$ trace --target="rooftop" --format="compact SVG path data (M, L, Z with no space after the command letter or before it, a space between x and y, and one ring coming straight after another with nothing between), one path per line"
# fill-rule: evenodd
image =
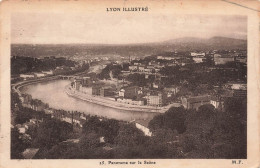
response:
M203 95L205 96L201 96L191 97L187 98L187 101L192 103L193 102L207 101L211 100L210 99L210 96L208 95Z
M148 128L148 127L150 120L144 120L138 119L140 120L135 120L135 123L137 123L144 126Z
M22 154L25 159L32 159L36 154L39 150L39 148L27 148Z

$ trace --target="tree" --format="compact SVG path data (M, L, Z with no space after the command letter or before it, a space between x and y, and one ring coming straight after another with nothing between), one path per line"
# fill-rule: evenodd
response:
M243 117L235 115L231 112L219 112L215 111L213 105L203 105L197 111L189 112L186 120L187 130L184 134L184 138L182 140L182 147L184 152L189 152L185 155L189 158L246 158L246 123ZM235 106L235 102L230 102L230 104L227 108L231 111ZM246 109L241 107L241 111ZM241 106L238 103L237 106Z
M111 74L110 74L111 72L114 78L118 78L121 73L122 69L123 68L119 65L108 64L104 69L103 68L100 74L99 73L99 78L102 79L109 79L111 78Z
M37 137L37 132L38 126L36 125L32 125L34 126L30 126L26 131L26 134L30 135L31 138L34 139Z
M29 119L33 118L32 117L32 113L28 110L24 109L22 109L16 112L16 114L15 123L18 124L22 124L29 121Z
M245 121L246 121L247 115L247 101L246 99L234 98L229 98L227 99L226 99L224 103L225 111L234 117L238 117L244 120Z
M146 138L143 133L143 132L138 129L132 124L122 124L119 129L119 131L117 137L115 138L115 142L117 145L130 146L128 147L133 146L140 145L146 142Z
M62 141L66 140L69 136L69 134L73 131L72 129L72 125L63 121L61 121L54 119L49 119L42 122L37 130L37 135L33 142L33 145L41 148L41 147L45 148L43 147L49 148L57 144Z
M185 121L185 109L182 107L177 107L179 108L172 107L174 108L171 108L167 111L166 111L164 115L165 115L165 126L166 128L170 128L173 132L175 129L179 132L177 133L181 133L185 132L186 128L184 123Z
M247 156L247 127L246 123L243 118L237 117L227 112L217 115L217 117L213 131L211 136L213 143L212 149L214 152L214 157L217 158L246 158Z
M178 157L177 147L176 143L178 143L177 140L177 136L178 134L176 130L174 131L170 130L172 129L168 129L164 128L166 129L158 129L154 131L153 132L152 136L150 139L149 143L146 148L147 154L147 156L145 157L152 158L174 158Z
M127 80L133 83L133 85L136 85L142 87L140 86L145 86L147 82L147 80L145 78L145 74L141 74L135 73L133 74L131 74L127 76Z
M122 70L127 71L129 71L129 65L131 64L127 63L123 63L123 67Z
M78 144L72 143L63 142L56 145L54 145L51 149L44 152L39 157L39 159L45 158L48 159L78 159L82 158L81 148L80 148Z
M155 117L149 122L148 127L150 129L153 131L154 130L159 129L164 127L164 116L162 115L155 115L157 116L153 116Z
M160 142L161 143L173 143L171 142L176 140L176 136L179 134L175 131L170 130L172 129L158 129L154 131L152 135L151 140L152 142L156 143Z
M190 152L194 150L196 150L196 143L197 143L195 138L191 135L185 135L182 139L181 143L183 150L184 153Z
M99 134L101 134L103 129L102 123L101 123L100 119L96 116L91 116L91 117L87 119L85 123L83 125L82 131L85 135L86 134L93 132Z
M82 132L83 134L94 133L98 134L100 137L104 137L105 142L113 144L114 142L115 137L118 135L119 127L119 121L112 119L104 119L100 120L97 116L91 116L91 117L87 119L87 120L83 125Z
M161 115L155 116L149 123L148 127L153 131L157 129L162 129L160 128L166 129L170 129L173 131L177 130L179 134L180 133L183 133L186 129L184 122L185 122L185 112L184 108L180 107L176 108L177 107L172 107L174 108L171 108L163 114Z
M109 120L104 120L102 123L103 131L102 135L104 136L104 139L106 143L110 143L113 144L114 142L115 137L118 135L119 129L120 128L119 121L112 119L107 119Z
M12 91L11 94L11 109L13 109L17 106L21 106L21 99L20 101L18 93Z
M11 159L21 159L23 158L22 156L22 152L28 147L23 143L22 139L20 139L21 134L19 132L17 128L12 128L11 131Z
M98 147L100 143L100 138L99 140L100 136L99 135L93 132L91 133L85 134L81 136L80 140L80 144L81 148L83 148L85 150L92 149Z
M181 68L178 66L167 66L163 68L160 70L160 72L161 74L167 76L175 76L180 73L179 69Z

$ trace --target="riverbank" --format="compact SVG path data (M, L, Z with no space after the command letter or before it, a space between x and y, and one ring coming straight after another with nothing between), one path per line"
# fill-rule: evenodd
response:
M21 93L19 89L24 86L33 84L38 83L54 80L55 80L59 79L62 74L58 74L60 75L52 75L39 78L27 80L20 81L16 83L11 84L11 88L16 92L17 92L20 97L21 95ZM76 76L80 76L80 75L88 73L94 71L89 69L87 70L86 70L74 73L75 74L71 74L71 75ZM92 67L92 68L96 69L93 67ZM64 76L66 76L65 74Z
M177 107L181 105L178 104L171 104L167 106L162 107L146 106L140 106L134 105L118 102L114 100L107 98L99 96L95 96L88 94L82 93L70 87L70 85L67 85L65 88L65 92L70 96L86 101L104 106L112 108L121 109L119 110L134 111L144 112L153 113L162 113L166 112L169 108L173 106Z

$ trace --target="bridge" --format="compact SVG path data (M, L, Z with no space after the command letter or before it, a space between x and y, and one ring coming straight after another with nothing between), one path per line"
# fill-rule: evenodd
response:
M79 76L70 76L62 75L57 76L61 79L65 80L66 79L71 80L72 78L72 80L77 78Z

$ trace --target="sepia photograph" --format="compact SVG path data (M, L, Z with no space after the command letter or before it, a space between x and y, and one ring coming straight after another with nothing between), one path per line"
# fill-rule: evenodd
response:
M9 128L10 160L72 159L97 159L97 165L122 166L132 164L156 165L159 159L230 159L230 164L243 164L241 160L248 160L248 113L255 110L248 110L249 60L249 16L245 14L205 13L197 13L151 12L154 8L145 5L129 6L115 5L100 9L103 12L57 12L50 10L37 12L33 10L11 12L10 17L10 56L6 57L9 62L10 112L5 112L10 118ZM141 159L131 163L128 159ZM258 95L259 89L254 91Z

